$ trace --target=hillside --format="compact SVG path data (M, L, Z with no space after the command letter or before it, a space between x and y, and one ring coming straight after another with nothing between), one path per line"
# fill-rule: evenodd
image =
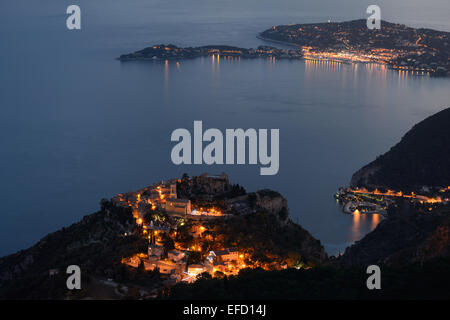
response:
M381 264L393 266L403 266L416 263L421 264L437 258L450 258L450 208L444 207L430 212L424 208L415 208L406 201L399 203L398 207L390 208L388 218L381 221L376 228L362 239L346 249L344 255L338 258L337 262L341 265L345 266L362 265Z
M392 188L398 190L411 190L423 186L450 186L450 107L429 117L417 124L409 131L405 135L398 144L393 147L389 151L358 171L352 176L351 183L353 187L357 186L372 187L380 186Z
M287 202L277 191L263 190L248 194L238 185L230 185L227 178L201 176L179 180L179 194L189 194L195 206L212 204L225 208L230 200L235 208L246 209L241 215L238 209L233 209L235 213L216 218L203 218L189 215L173 216L161 208L153 209L145 197L150 197L152 188L119 195L111 200L101 200L101 210L93 214L85 216L81 221L46 236L32 247L0 259L0 299L127 299L150 298L174 279L157 267L151 269L153 258L148 254L150 239L147 228L154 225L158 246L162 247L161 264L175 265L166 258L175 245L186 258L176 264L183 267L179 274L184 275L184 268L202 263L211 251L220 252L227 248L235 248L243 257L247 268L265 267L269 270L280 270L284 266L301 264L311 266L320 265L328 259L323 246L304 229L290 220L287 208ZM82 272L82 290L70 291L66 289L66 268L70 265L79 265ZM143 210L150 207L144 218L135 215L137 209ZM127 263L136 259L138 264ZM157 190L165 189L158 186Z
M86 276L112 276L122 257L146 248L146 242L135 236L123 237L124 232L129 232L135 228L133 217L130 210L112 206L109 202L103 201L101 211L86 216L79 222L55 232L47 235L31 248L0 258L0 298L17 299L41 299L64 298L69 292L65 290L66 268L73 264L80 266L83 275L83 282L90 279ZM58 270L58 274L53 278L49 278L49 270Z
M190 286L182 284L175 286L168 295L163 297L167 299L188 299L209 300L213 299L232 300L240 299L245 300L251 298L255 300L302 300L347 299L352 300L385 299L395 300L402 299L450 299L450 294L448 287L450 283L450 277L446 276L450 267L450 259L430 261L421 266L417 265L409 265L398 268L387 266L381 266L382 274L382 290L367 290L366 283L367 278L366 267L359 266L345 267L323 266L310 269L291 269L279 271L243 270L238 276L221 279L208 279L200 280Z

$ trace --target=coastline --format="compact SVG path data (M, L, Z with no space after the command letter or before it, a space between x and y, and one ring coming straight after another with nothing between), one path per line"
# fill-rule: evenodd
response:
M377 61L363 62L365 61L355 61L342 59L324 58L308 58L304 56L300 60L307 61L305 60L317 61L321 61L325 62L326 61L346 64L350 65L351 64L373 64L386 66L389 70L394 71L409 71L413 73L418 73L414 76L424 76L428 75L432 77L437 77L444 78L448 76L437 74L433 72L428 71L404 70L398 67L393 66L393 65L388 63L384 63ZM297 44L268 38L261 36L260 32L256 37L256 38L267 42L280 44L297 48L301 48L301 46Z
M374 32L368 30L364 19L350 21L309 24L281 25L273 27L257 34L257 38L262 40L281 44L285 46L301 47L305 58L311 57L315 60L344 61L350 62L375 63L385 65L390 69L405 72L417 73L418 75L425 74L435 77L443 77L450 76L448 57L449 52L447 45L450 33L436 30L420 28L414 28L399 24L383 21L383 28Z
M429 75L435 77L443 77L450 76L447 59L442 59L442 54L446 54L446 33L432 30L415 29L392 23L384 22L387 26L377 35L367 31L365 21L361 19L337 23L301 24L296 27L289 25L274 26L270 29L257 33L256 38L266 42L278 44L289 48L279 48L267 45L262 45L255 48L244 48L222 45L211 45L196 47L178 47L172 44L166 45L162 44L154 45L135 52L121 55L117 60L124 61L176 60L183 59L190 59L202 56L229 56L246 59L265 58L323 61L351 64L356 63L386 65L388 69L420 75ZM439 36L435 35L429 32L437 32ZM417 36L418 32L425 33L422 35ZM379 39L378 35L382 35L384 39ZM360 36L367 36L367 41ZM433 39L438 42L430 44ZM340 28L338 33L336 25ZM278 40L279 37L286 40ZM295 42L300 41L303 45Z

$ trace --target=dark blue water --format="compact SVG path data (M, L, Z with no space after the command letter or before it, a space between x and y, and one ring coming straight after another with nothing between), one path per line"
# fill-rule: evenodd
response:
M0 3L0 143L0 198L1 202L0 256L30 246L47 233L74 222L97 209L100 198L140 188L159 180L179 176L186 171L190 174L227 172L232 181L243 185L249 190L271 188L280 191L288 200L292 217L323 242L329 253L336 253L375 227L378 217L355 218L341 213L332 196L338 187L347 184L353 172L390 148L415 123L449 105L450 97L450 81L394 72L377 65L343 65L332 63L257 60L245 61L198 59L176 63L141 62L119 63L115 57L157 43L188 45L224 44L252 47L262 44L254 35L275 24L344 20L365 17L365 1L315 1L313 5L306 1L205 1L151 1L137 0L117 1L7 0ZM193 120L202 120L205 128L280 128L280 170L277 176L259 176L259 166L174 166L170 160L170 133L177 128L192 128ZM404 1L381 1L383 19L419 26L450 30L448 22L449 1ZM66 6L77 3L82 9L82 31L68 31L65 26Z

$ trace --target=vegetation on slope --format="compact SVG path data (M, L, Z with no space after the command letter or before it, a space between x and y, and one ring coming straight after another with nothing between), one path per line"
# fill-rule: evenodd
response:
M321 266L310 269L291 269L280 271L268 271L244 269L236 276L219 279L201 279L191 285L180 284L172 288L164 297L171 299L256 299L286 300L307 299L315 300L320 299L450 299L450 293L448 289L450 283L450 277L446 276L450 267L450 259L428 261L423 265L409 265L398 268L381 265L382 274L381 283L381 290L368 290L366 286L367 275L365 267L357 266L349 267Z
M408 132L405 135L398 144L393 147L386 153L354 174L351 181L351 186L383 186L395 189L408 190L423 186L450 186L450 108L447 108L429 117L416 125Z

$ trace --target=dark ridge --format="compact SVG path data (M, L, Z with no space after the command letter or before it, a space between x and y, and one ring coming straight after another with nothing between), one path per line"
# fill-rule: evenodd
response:
M429 117L416 125L409 131L405 135L400 142L390 149L389 151L361 169L354 174L351 180L351 186L358 186L371 187L382 186L396 189L409 190L423 186L450 186L450 108L447 108Z

